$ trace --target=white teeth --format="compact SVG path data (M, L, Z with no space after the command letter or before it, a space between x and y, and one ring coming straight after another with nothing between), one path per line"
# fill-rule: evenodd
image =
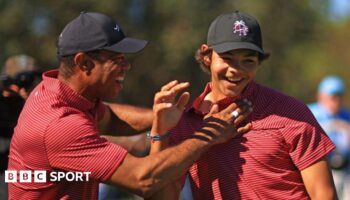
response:
M244 78L227 78L228 80L234 82L238 82L242 80Z
M116 78L115 81L120 84L122 84L124 80L124 77L118 77L120 78Z

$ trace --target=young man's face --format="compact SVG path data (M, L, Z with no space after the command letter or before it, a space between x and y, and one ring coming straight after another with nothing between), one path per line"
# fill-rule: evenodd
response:
M211 73L212 89L212 97L215 102L226 97L236 97L240 95L250 81L252 81L255 76L259 63L258 52L250 50L244 49L238 49L218 54L214 50L211 57L211 62L210 69Z
M130 63L126 59L124 54L120 53L116 53L109 51L101 51L100 55L98 60L94 60L94 66L91 72L91 80L92 90L89 92L96 98L103 99L107 99L115 97L122 88L122 86L126 73L130 68Z

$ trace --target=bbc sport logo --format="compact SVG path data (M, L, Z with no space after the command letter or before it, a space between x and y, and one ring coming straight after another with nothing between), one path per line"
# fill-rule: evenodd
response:
M89 181L89 179L91 172L68 172L54 171L47 173L47 171L43 170L33 170L35 171L27 170L22 170L18 171L14 170L6 170L5 173L5 182L8 183L13 183L17 182L24 183L46 183L47 181L54 182L64 181L73 182L80 182Z

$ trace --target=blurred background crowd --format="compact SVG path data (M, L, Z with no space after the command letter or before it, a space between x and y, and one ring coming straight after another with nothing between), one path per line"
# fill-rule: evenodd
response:
M102 1L84 0L69 1L19 0L0 0L0 38L1 48L0 59L1 83L0 124L1 170L6 169L6 154L13 127L16 123L16 118L30 89L38 82L43 71L57 67L56 50L56 40L65 23L78 15L82 11L98 11L118 19L124 29L136 36L150 41L148 47L135 60L125 82L125 88L115 100L122 103L151 107L153 102L153 96L159 87L170 80L190 81L191 85L189 90L192 97L197 96L208 78L204 73L199 73L199 69L194 59L194 54L198 45L206 41L205 34L211 21L217 14L239 10L250 13L258 19L263 31L264 49L271 53L270 59L262 64L263 70L257 73L257 80L298 99L308 104L322 126L337 145L337 150L333 155L333 166L338 192L349 191L350 181L346 185L345 174L349 174L350 146L349 131L350 115L346 108L350 106L349 78L350 74L350 44L350 2L346 0L307 0L303 1L253 0L246 1L238 0L183 1L179 0L106 0ZM137 199L137 197L130 195L123 195L125 199ZM118 194L111 194L104 197L113 199ZM343 161L339 162L339 154L341 154ZM1 188L5 182L1 180Z

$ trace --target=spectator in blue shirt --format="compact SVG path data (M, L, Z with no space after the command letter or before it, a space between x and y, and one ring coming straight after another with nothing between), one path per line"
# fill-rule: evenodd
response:
M339 198L345 200L350 200L350 112L343 104L343 97L345 90L345 86L343 80L337 76L332 75L324 78L319 84L317 96L317 102L308 105L319 123L337 147L329 156L331 166L333 175Z

